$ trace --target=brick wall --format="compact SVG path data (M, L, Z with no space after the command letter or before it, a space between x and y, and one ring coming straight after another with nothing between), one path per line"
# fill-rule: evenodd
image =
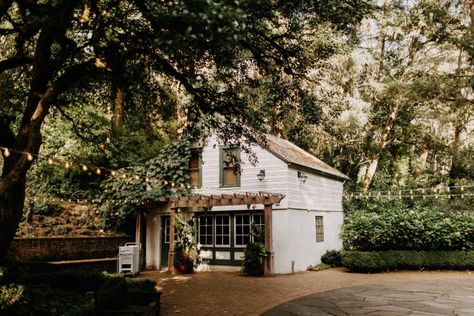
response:
M112 257L116 257L118 253L118 247L123 245L127 242L133 241L131 237L57 237L53 238L15 238L11 246L11 252L19 261L49 261L72 260L88 259Z

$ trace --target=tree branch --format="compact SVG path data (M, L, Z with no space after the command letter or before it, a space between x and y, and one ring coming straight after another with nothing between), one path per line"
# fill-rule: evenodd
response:
M28 64L32 64L34 60L32 57L26 56L15 56L4 60L0 61L0 74L1 74L6 70L19 67Z
M13 144L15 139L15 135L14 134L8 125L4 122L0 121L0 147L4 147L11 148Z

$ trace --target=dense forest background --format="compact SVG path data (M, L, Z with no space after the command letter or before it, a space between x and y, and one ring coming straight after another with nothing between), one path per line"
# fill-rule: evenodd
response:
M61 105L52 108L42 127L42 144L27 178L22 234L35 233L30 224L35 216L57 215L67 208L86 207L91 217L103 215L103 222L95 221L90 230L123 227L138 206L148 198L186 189L189 144L203 138L211 129L220 128L218 132L224 142L243 134L250 141L264 141L255 131L274 134L289 140L351 177L345 187L348 192L393 192L422 189L432 193L435 187L446 195L429 203L466 210L474 178L474 0L414 0L379 0L369 4L350 2L360 10L354 13L345 1L329 1L315 21L280 16L272 17L273 24L253 26L254 38L248 38L255 61L249 61L242 50L232 50L236 45L226 23L207 25L205 20L195 20L194 11L177 11L194 24L157 44L192 82L184 80L164 63L139 64L136 58L152 58L152 54L136 48L148 42L133 42L133 28L138 34L143 26L133 19L135 7L126 5L114 7L104 18L106 40L95 44L94 50L103 50L104 60L94 60L114 75L108 80L76 85L55 101ZM8 68L0 62L0 123L18 128L28 73L24 68ZM26 45L9 33L24 17L2 19L0 26L0 48L0 56L4 57ZM209 19L236 20L239 12L216 4ZM189 53L195 42L208 36L207 32L216 33L213 46L207 51ZM90 9L86 6L78 20L83 19L81 32L88 33ZM367 203L348 199L346 208L367 207ZM127 25L116 25L106 20L126 16ZM131 57L125 62L117 59L108 50ZM271 57L274 51L281 53L285 59ZM446 187L457 197L447 199ZM135 51L121 44L129 40ZM256 6L245 9L263 14ZM107 35L114 27L117 36ZM57 234L71 232L63 227ZM85 44L86 36L75 44ZM155 15L166 9L156 8ZM238 27L246 28L239 19Z

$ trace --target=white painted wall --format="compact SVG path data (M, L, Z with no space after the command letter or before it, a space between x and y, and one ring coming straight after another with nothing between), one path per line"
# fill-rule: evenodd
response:
M343 222L343 211L332 212L324 211L315 211L293 210L289 210L278 210L273 212L273 242L275 273L279 274L290 273L292 272L291 260L295 261L294 271L297 272L306 270L308 266L320 263L320 258L327 250L342 249L342 242L339 237L341 226ZM323 216L324 228L324 242L316 242L315 227L315 216Z
M256 192L261 191L277 193L288 194L288 168L287 164L267 151L257 146L252 147L258 158L258 163L254 166L250 164L248 157L245 153L241 153L241 161L243 162L241 166L241 187L222 188L222 190L250 192ZM216 137L212 136L204 148L202 154L202 187L205 188L219 189L219 161L220 157L219 152L219 144ZM214 207L213 210L242 210L242 206L234 206L232 207ZM287 198L284 198L278 206L274 206L275 209L287 209ZM262 168L266 173L265 179L262 181L257 180L257 175ZM263 209L263 205L257 205L256 209Z
M145 261L147 269L158 269L160 264L160 256L161 234L161 228L160 215L156 213L152 213L147 215L146 220L146 242Z
M332 211L342 211L343 182L341 181L304 171L303 171L308 177L305 183L298 179L297 174L298 169L291 167L288 170L288 208L293 209Z

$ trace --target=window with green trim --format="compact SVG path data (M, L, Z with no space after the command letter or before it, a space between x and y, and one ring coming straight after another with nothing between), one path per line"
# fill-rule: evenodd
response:
M192 149L190 158L188 166L189 170L189 183L192 188L197 188L201 187L202 180L201 167L201 149Z
M240 162L240 149L235 147L228 148L221 148L220 170L221 186L224 187L235 187L240 186L240 175L238 166Z

